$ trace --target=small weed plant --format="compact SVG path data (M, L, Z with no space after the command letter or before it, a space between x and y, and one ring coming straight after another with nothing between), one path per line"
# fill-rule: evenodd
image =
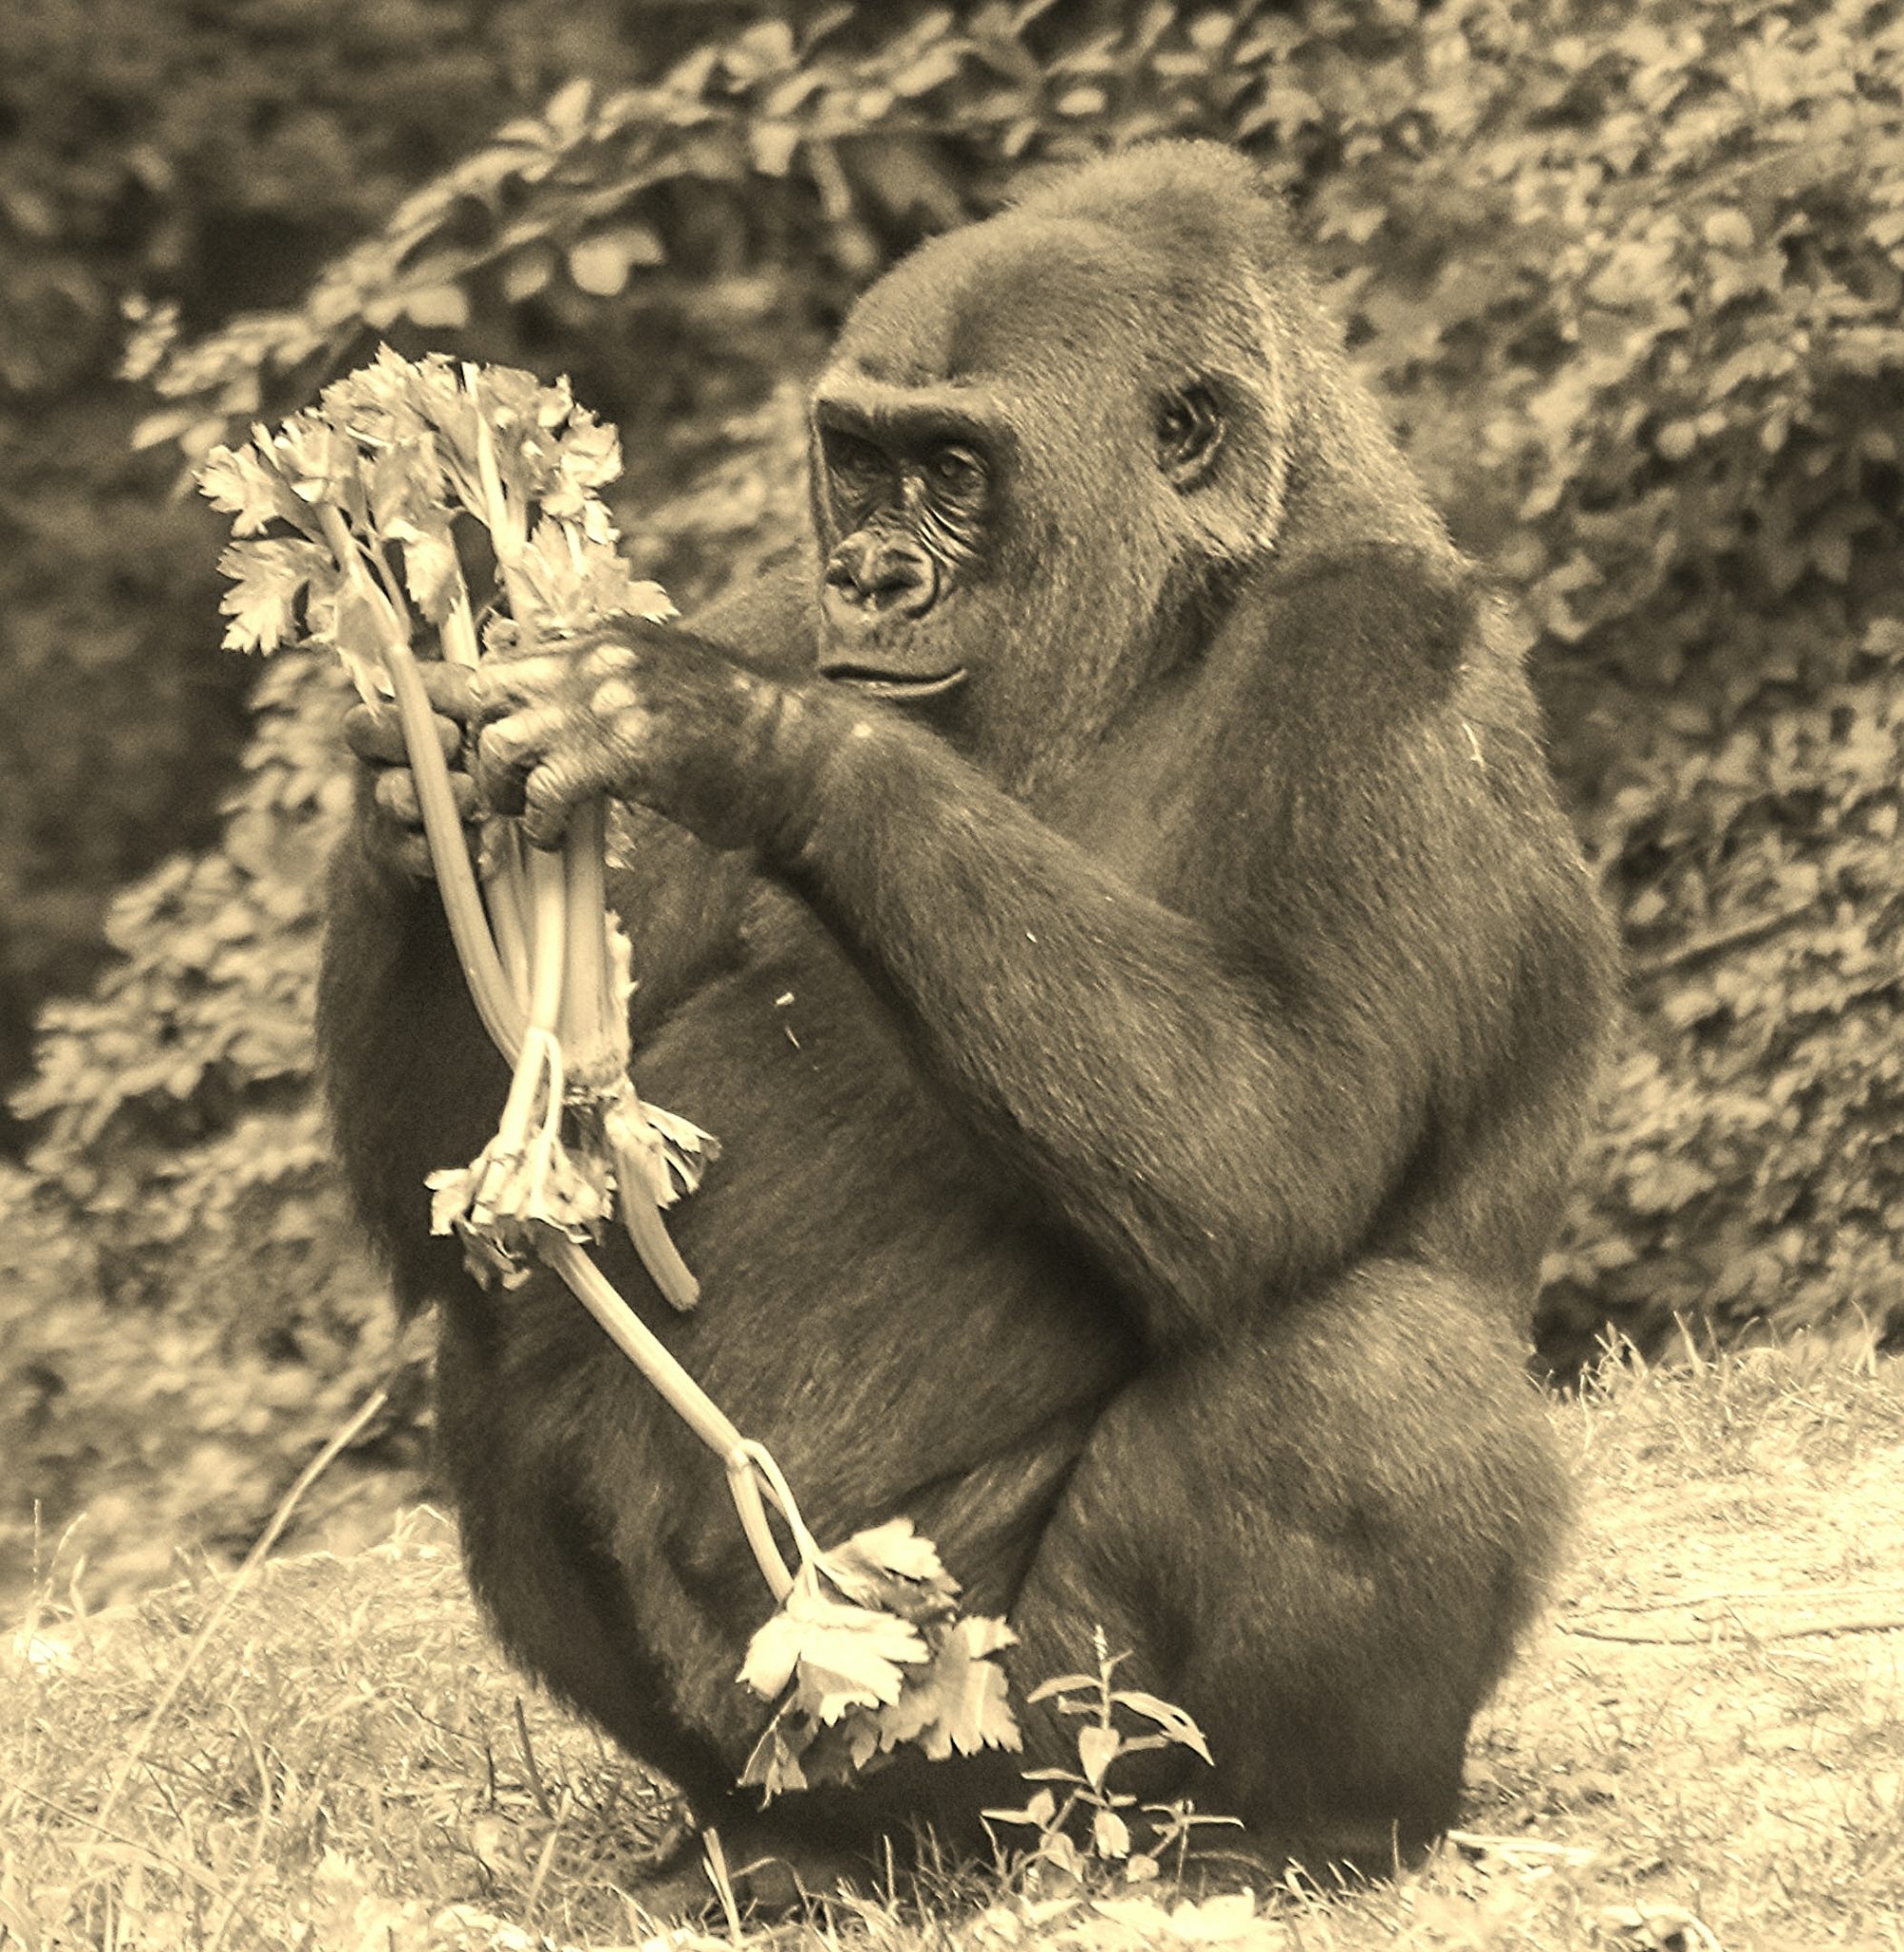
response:
M1032 1828L1038 1835L1024 1857L1027 1870L1048 1865L1082 1881L1091 1866L1118 1867L1128 1883L1157 1880L1168 1860L1181 1877L1195 1831L1207 1825L1238 1825L1235 1818L1200 1815L1188 1799L1141 1803L1137 1795L1112 1786L1109 1774L1120 1760L1141 1753L1178 1747L1188 1749L1207 1764L1212 1759L1205 1736L1194 1719L1182 1709L1148 1693L1114 1685L1116 1671L1128 1656L1111 1653L1102 1627L1093 1632L1094 1672L1063 1675L1045 1680L1026 1696L1027 1706L1053 1699L1059 1713L1078 1718L1077 1764L1025 1770L1023 1780L1040 1785L1022 1808L983 1811L988 1821ZM1127 1735L1116 1725L1119 1707L1147 1726Z

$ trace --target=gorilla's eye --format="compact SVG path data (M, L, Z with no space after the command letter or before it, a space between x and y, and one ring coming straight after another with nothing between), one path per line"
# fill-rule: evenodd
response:
M935 486L954 498L964 498L975 495L984 486L985 473L983 462L971 449L947 442L932 451L927 463L928 472Z
M838 429L826 429L822 437L825 461L829 472L849 484L862 484L889 471L890 463L885 452L874 442Z
M1222 412L1208 387L1197 383L1166 397L1159 406L1156 427L1160 467L1180 488L1191 485L1202 477L1221 441L1223 433Z

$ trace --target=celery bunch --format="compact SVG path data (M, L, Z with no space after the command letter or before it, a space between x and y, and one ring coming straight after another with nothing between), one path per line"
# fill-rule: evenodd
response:
M327 388L316 405L240 447L216 449L200 473L203 493L234 518L235 540L224 554L228 647L270 651L294 634L301 604L304 635L337 651L367 701L394 695L404 717L432 852L457 951L483 1022L516 1067L498 1131L475 1163L431 1175L434 1230L459 1234L475 1271L512 1286L527 1276L537 1233L547 1229L579 1244L598 1239L615 1206L658 1287L677 1308L692 1306L697 1290L658 1215L697 1182L714 1143L693 1124L642 1103L628 1077L629 946L605 900L606 803L578 810L559 859L524 846L514 820L487 823L478 896L448 793L436 794L437 749L408 722L427 709L412 659L419 632L433 633L441 657L467 665L510 653L518 638L562 634L619 612L656 620L673 613L659 586L629 576L600 488L620 473L618 439L569 394L513 369L458 367L439 356L410 363L384 347L374 363ZM486 555L496 566L480 632L465 563Z

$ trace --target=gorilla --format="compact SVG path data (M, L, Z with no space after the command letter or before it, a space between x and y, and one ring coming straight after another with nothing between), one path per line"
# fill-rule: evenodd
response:
M599 1255L630 1303L740 1427L774 1452L823 1543L902 1513L936 1542L970 1610L1009 1618L1014 1692L1089 1663L1094 1628L1128 1657L1120 1678L1183 1706L1209 1731L1214 1768L1177 1748L1134 1757L1125 1787L1242 1820L1212 1836L1256 1869L1391 1868L1423 1853L1456 1816L1467 1732L1537 1598L1569 1498L1525 1356L1532 1296L1590 1092L1613 977L1605 925L1547 769L1536 711L1498 592L1455 547L1347 365L1275 199L1245 158L1214 145L1160 143L1054 173L1002 214L925 243L857 301L810 398L812 551L679 627L624 620L484 674L432 669L446 750L480 728L463 807L520 812L533 842L554 845L575 803L603 790L627 807L614 900L634 943L636 1073L644 1093L719 1136L722 1154L670 1223L703 1294L695 1313L669 1312L623 1241ZM438 1309L437 1440L473 1585L513 1657L680 1789L698 1821L820 1882L928 1831L954 1851L981 1844L981 1808L1023 1800L1017 1770L1074 1759L1076 1726L1044 1703L1023 1710L1027 1756L896 1759L866 1790L815 1789L758 1810L734 1783L769 1711L735 1681L748 1637L771 1610L719 1466L553 1277L485 1292L428 1229L427 1171L475 1156L493 1130L507 1075L477 1026L422 861L414 791L389 713L358 706L345 729L360 763L360 812L334 863L320 1010L330 1101L353 1195L409 1306Z

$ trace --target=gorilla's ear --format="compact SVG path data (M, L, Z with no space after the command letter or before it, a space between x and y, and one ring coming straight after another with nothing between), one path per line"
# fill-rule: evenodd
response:
M1180 492L1191 490L1206 478L1224 439L1225 422L1217 394L1206 380L1195 379L1165 396L1159 402L1156 420L1157 458L1161 472Z

